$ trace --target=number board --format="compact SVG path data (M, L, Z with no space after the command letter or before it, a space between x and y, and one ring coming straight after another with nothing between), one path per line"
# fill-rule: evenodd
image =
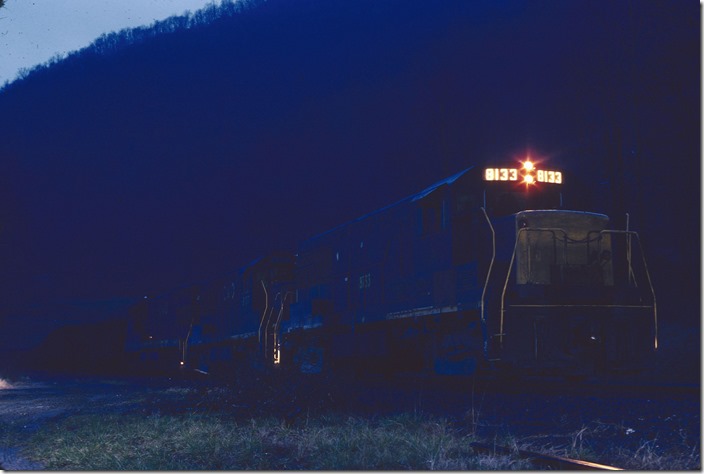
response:
M492 181L521 182L532 184L533 183L540 183L563 184L562 171L534 169L529 170L516 168L485 168L483 178L486 181Z

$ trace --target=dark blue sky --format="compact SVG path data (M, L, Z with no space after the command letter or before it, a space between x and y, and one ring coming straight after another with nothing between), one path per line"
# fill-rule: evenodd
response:
M684 306L698 322L700 231L700 8L695 1L385 1L270 1L240 11L228 5L200 17L187 29L177 18L160 23L153 30L118 34L0 90L0 256L1 298L8 320L55 301L92 301L152 294L234 269L275 248L293 249L300 240L402 198L471 165L491 161L504 162L529 148L570 173L574 206L604 212L628 210L649 251L660 302L680 317Z

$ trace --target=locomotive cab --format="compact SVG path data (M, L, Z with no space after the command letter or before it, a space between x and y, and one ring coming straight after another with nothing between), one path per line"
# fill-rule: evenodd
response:
M538 170L534 164L527 160L521 168L484 168L484 210L493 241L493 250L481 304L482 318L489 336L488 354L491 359L524 372L546 373L598 374L608 372L639 371L651 365L657 344L657 317L655 297L637 233L627 230L610 230L608 215L562 209L562 173L558 171Z
M518 212L515 216L516 232L516 284L521 285L542 285L561 286L566 285L613 286L613 267L611 257L611 235L601 233L607 229L609 220L606 215L586 212L561 210L531 210Z
M489 304L494 355L501 363L525 372L585 375L611 373L638 372L650 366L657 344L657 317L654 294L637 233L624 230L609 230L607 215L585 212L553 209L549 210L526 210L495 220L497 233L504 236L496 241L503 249L497 256L493 303Z

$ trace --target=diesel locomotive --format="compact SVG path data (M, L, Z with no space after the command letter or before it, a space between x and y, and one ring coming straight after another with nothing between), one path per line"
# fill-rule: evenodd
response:
M142 371L166 373L181 370L235 377L248 370L277 370L310 373L384 374L397 373L468 375L483 370L501 370L540 374L589 375L641 371L651 364L659 342L656 300L638 233L629 229L612 229L605 214L563 208L564 173L528 158L502 167L470 167L411 196L299 243L296 253L276 252L261 258L232 273L141 301L130 310L127 350L135 367Z

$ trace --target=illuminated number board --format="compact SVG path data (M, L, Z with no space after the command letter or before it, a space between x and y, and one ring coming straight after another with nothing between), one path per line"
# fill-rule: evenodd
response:
M548 183L561 184L562 182L562 174L560 171L546 170L536 170L536 178L538 182Z
M483 178L486 181L497 181L516 182L520 181L529 184L539 183L562 184L563 180L562 172L554 170L544 170L532 168L528 170L524 168L485 168Z
M518 181L518 175L519 177L518 169L514 168L485 168L484 179L487 181Z

